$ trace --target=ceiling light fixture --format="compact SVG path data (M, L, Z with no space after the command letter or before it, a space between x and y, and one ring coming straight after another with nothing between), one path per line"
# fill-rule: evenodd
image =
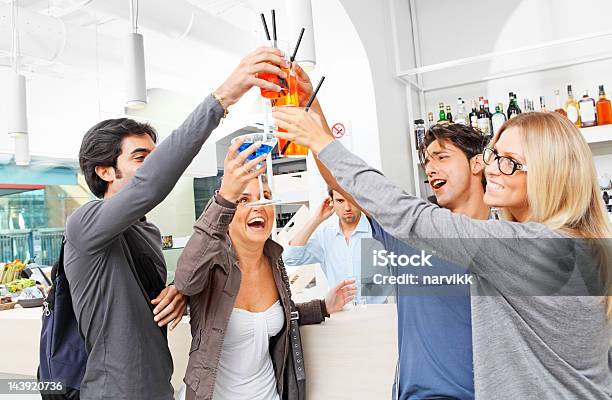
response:
M131 32L128 36L127 40L126 49L125 68L127 73L126 78L126 100L125 104L126 108L138 110L145 108L147 101L146 81L144 48L142 35L138 33L138 24L139 0L129 0L130 6Z
M12 43L12 52L13 72L10 76L9 89L9 96L8 133L14 139L15 149L15 164L22 166L29 166L30 160L28 134L26 94L26 84L25 77L19 73L19 60L20 56L17 23L17 0L12 0L11 7Z
M313 22L312 7L311 0L285 0L289 22L288 26L295 27L304 27L305 31L296 58L296 60L303 69L308 72L314 70L316 63L316 57Z

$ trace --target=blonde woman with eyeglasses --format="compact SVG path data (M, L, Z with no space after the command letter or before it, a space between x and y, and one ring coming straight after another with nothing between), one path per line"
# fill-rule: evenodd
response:
M278 136L309 147L318 158L320 170L330 185L358 204L390 234L409 243L427 246L438 254L469 267L475 279L471 287L475 390L477 399L611 399L612 383L610 341L612 337L611 308L607 283L611 262L607 241L612 237L612 231L598 188L592 154L580 131L561 115L553 113L525 113L506 122L483 155L487 185L484 201L490 206L501 210L504 219L483 221L452 213L411 195L394 185L381 173L347 150L331 136L319 105L315 103L310 111L274 109L276 125L288 130Z

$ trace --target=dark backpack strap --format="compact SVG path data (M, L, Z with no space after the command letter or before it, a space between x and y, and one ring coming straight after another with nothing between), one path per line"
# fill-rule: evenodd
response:
M66 241L66 239L64 235L62 238L62 244L60 249L60 253L58 259L54 265L53 266L51 272L51 281L54 283L57 276L65 273L64 270L64 249Z
M52 284L47 294L47 297L45 298L44 309L45 314L46 314L55 307L55 298L56 284L57 277L65 274L64 265L64 251L66 240L65 235L62 238L62 244L60 249L60 253L58 259L52 268L51 273L51 280Z

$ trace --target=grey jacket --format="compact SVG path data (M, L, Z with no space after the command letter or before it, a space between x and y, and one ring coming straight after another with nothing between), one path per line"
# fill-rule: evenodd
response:
M121 233L130 228L143 237L143 245L150 247L156 269L152 274L157 273L166 281L166 267L162 253L160 231L142 218L166 197L223 116L224 110L212 96L208 96L175 131L152 152L125 187L108 199L91 201L78 209L69 217L66 225L65 270L70 287L74 311L89 355L80 394L81 399L148 400L173 400L174 391L170 382L173 369L172 359L166 339L155 322L153 314L130 268L133 263L127 244Z
M192 341L190 350L185 382L194 393L197 400L211 400L214 392L216 373L223 345L224 336L241 283L240 265L228 235L228 230L237 206L217 194L208 204L202 215L194 225L194 232L179 259L175 277L175 286L184 294L190 296L190 309ZM276 377L277 391L282 399L298 399L294 386L285 385L287 358L289 354L289 339L290 299L289 284L281 256L283 247L269 238L264 247L264 253L269 259L280 300L284 309L285 323L281 331L271 339L269 349ZM324 300L315 300L296 305L300 325L321 323L327 315Z
M325 147L318 156L344 189L389 233L403 241L425 243L441 255L465 263L476 277L472 290L472 319L476 399L552 399L610 399L612 395L612 356L610 350L612 324L605 314L603 298L598 296L510 296L518 281L546 283L550 280L556 280L563 269L550 263L542 262L543 268L532 268L534 263L551 259L560 251L564 253L564 236L540 224L474 220L428 203L405 192L390 182L384 175L344 148L341 143L334 141ZM501 253L493 255L484 248L479 251L467 251L473 242L499 239ZM536 245L546 240L560 248ZM531 249L522 248L521 243L533 244ZM449 237L456 240L440 240Z

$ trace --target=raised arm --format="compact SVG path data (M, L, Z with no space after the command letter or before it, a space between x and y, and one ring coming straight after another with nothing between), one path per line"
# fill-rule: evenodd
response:
M238 101L244 93L254 86L264 87L273 90L281 90L277 86L256 77L257 72L284 74L277 66L284 63L279 54L279 49L261 48L245 58L213 95L209 95L187 118L183 123L148 156L125 187L112 197L92 203L79 211L68 221L67 238L81 250L90 253L96 252L103 248L120 233L159 204L170 192L224 115L225 109Z
M333 208L330 204L331 198L326 198L319 206L312 217L306 223L293 237L285 248L283 254L283 258L286 264L292 266L296 266L314 263L321 263L323 268L323 263L325 256L323 244L323 238L317 228L333 214Z
M304 246L319 226L333 214L333 208L330 204L331 200L328 196L319 206L311 218L306 223L293 237L289 242L289 246Z
M277 126L286 129L288 133L279 133L278 136L309 147L336 179L338 184L390 234L419 248L437 252L439 256L469 268L473 272L505 288L523 292L535 288L542 294L558 289L568 280L568 271L572 271L573 265L567 269L572 262L573 244L568 242L563 235L537 223L518 223L506 221L481 221L453 213L407 193L387 179L381 172L371 167L360 158L346 149L328 134L328 128L322 125L322 119L315 113L298 109L278 108L273 111ZM526 279L516 279L519 275Z
M175 277L176 288L185 295L192 296L203 291L208 283L209 272L216 263L227 265L229 247L228 230L236 210L238 198L250 180L265 172L265 166L255 169L258 163L265 160L266 154L247 162L247 157L257 150L262 144L252 145L246 150L237 155L237 151L245 139L239 139L230 146L224 162L224 177L220 191L209 202L205 210L194 226L194 231L178 261Z

